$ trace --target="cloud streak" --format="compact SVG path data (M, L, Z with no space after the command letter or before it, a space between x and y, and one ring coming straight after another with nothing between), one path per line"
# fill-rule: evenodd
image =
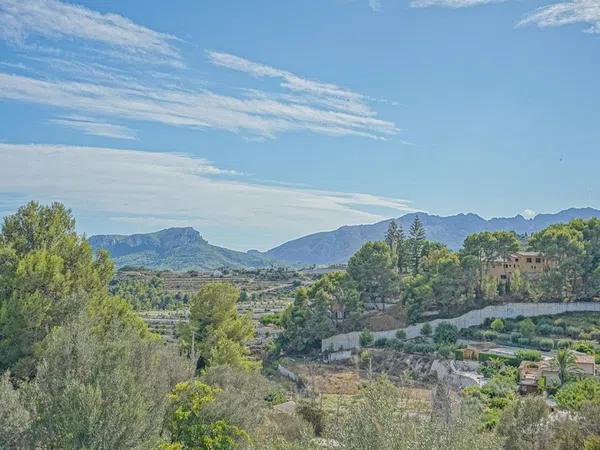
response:
M99 121L87 117L79 116L69 116L50 119L49 122L55 124L71 128L83 132L84 134L118 139L135 140L137 137L135 131L123 126Z
M79 147L59 145L28 145L0 144L0 192L11 192L42 201L63 201L79 214L99 214L112 217L117 222L135 223L148 229L184 223L203 229L214 229L216 238L235 235L241 224L260 240L255 243L259 248L266 249L283 241L319 229L333 228L346 224L367 223L382 219L380 215L358 210L355 206L389 208L399 211L411 211L408 201L360 193L344 193L256 183L241 179L233 171L219 168L207 160L180 154L91 147Z
M463 8L487 4L492 3L499 3L505 0L412 0L410 3L410 7L415 8L423 8L434 7L438 6L452 8Z
M535 25L541 28L550 27L556 27L580 23L589 25L585 32L597 34L600 33L600 0L574 0L576 1L558 3L542 7L527 16L518 23L518 26Z
M122 16L115 14L103 14L81 6L64 3L57 0L0 0L0 36L18 45L25 45L31 38L42 37L49 39L75 39L118 50L118 56L123 57L135 55L159 62L167 62L179 65L181 57L178 49L173 44L178 40L174 36L156 31L137 24Z

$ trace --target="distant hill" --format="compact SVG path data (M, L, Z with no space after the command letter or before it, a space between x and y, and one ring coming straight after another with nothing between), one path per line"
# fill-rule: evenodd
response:
M202 238L199 232L192 228L171 228L152 233L127 235L98 235L90 237L88 241L94 250L107 249L118 267L129 266L142 266L150 269L179 271L196 270L213 270L221 267L240 268L258 268L275 265L275 261L270 257L255 251L244 253L212 245Z
M334 231L316 233L287 242L266 252L266 256L291 263L310 264L331 264L344 263L367 241L382 240L391 220L396 220L407 232L416 214L412 212L397 219L391 219L369 225L344 226ZM520 215L509 218L495 218L487 220L475 214L461 214L445 217L421 213L417 213L426 228L428 239L444 243L454 250L460 248L466 236L479 231L510 230L519 234L532 233L553 224L568 222L577 218L587 219L593 217L600 217L600 211L592 208L571 208L555 214L541 214L532 219L526 219Z

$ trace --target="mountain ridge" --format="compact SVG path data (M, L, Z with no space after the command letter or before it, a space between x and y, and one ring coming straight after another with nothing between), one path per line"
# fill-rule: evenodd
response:
M130 235L112 234L91 236L88 241L94 250L105 249L109 252L117 267L130 266L139 266L151 269L162 270L186 271L191 270L214 270L222 267L239 268L261 268L278 264L269 257L256 251L242 252L236 251L210 244L192 227L178 227L165 229L151 233L139 233Z
M408 214L392 219L387 219L373 224L357 225L346 225L334 230L310 234L284 243L265 252L267 256L290 263L326 265L344 263L367 241L382 240L391 221L395 220L407 232L415 216L419 216L426 230L428 239L444 243L453 249L459 249L467 235L481 231L504 230L530 234L555 223L562 223L578 218L587 219L593 217L600 217L600 210L589 207L571 208L554 213L540 214L528 220L519 214L513 217L498 217L487 219L473 213L461 213L449 216L440 216L421 212Z

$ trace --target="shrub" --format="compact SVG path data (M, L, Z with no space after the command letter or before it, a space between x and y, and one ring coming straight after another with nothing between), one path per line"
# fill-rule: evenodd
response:
M395 334L396 338L400 340L402 340L406 339L406 332L403 330L397 330Z
M490 330L486 330L481 333L483 339L489 341L493 341L498 337L498 333L495 331Z
M421 335L426 336L430 336L432 332L432 328L430 324L428 323L426 323L421 327L420 331Z
M518 344L520 339L522 338L522 336L521 334L517 332L513 332L512 334L511 332L511 342L515 343L513 344Z
M519 359L521 361L532 361L536 362L541 360L541 354L539 351L535 350L523 349L525 350L520 350L516 352L515 357Z
M546 323L541 323L536 327L538 335L539 334L545 336L551 335L554 327L550 324Z
M380 337L375 340L373 345L378 348L381 348L386 347L388 339L385 337Z
M565 331L564 327L558 326L553 326L552 329L552 334L555 335L561 336L565 334Z
M361 347L367 347L372 344L374 340L374 336L372 332L368 329L364 329L361 333L359 338L359 342Z
M498 333L503 331L505 326L504 322L502 319L498 318L491 322L490 327L493 331L498 332Z
M437 350L437 354L441 357L446 359L450 359L452 356L455 350L455 346L446 344L444 344L439 346Z
M535 333L536 329L534 322L529 318L528 319L522 320L519 325L519 329L522 335L528 337L532 336Z
M528 338L522 337L524 338L519 338L517 343L520 345L521 345L525 346L530 344L530 339Z
M435 347L433 344L427 343L415 343L413 346L412 351L416 353L432 353L435 351Z
M578 327L571 326L567 326L565 330L566 335L572 338L578 338L581 331Z
M450 323L442 322L436 327L434 335L434 342L438 344L455 344L458 339L458 328Z
M594 355L595 353L595 349L593 345L591 343L583 341L579 341L572 344L572 349L579 352L585 353L590 355Z
M570 347L572 341L571 341L567 339L561 339L557 341L556 347L559 349L565 349Z
M506 333L503 333L498 335L497 340L498 342L507 343L511 343L511 335Z
M397 351L402 351L404 347L404 342L398 339L394 338L392 339L388 339L386 345L387 347Z
M539 339L538 343L538 347L542 350L545 351L549 351L553 349L554 345L554 341L552 339L546 338L542 338L544 339Z

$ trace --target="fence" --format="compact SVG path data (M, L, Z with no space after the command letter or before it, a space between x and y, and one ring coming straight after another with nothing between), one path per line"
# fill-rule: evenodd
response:
M473 310L455 318L443 319L437 319L412 325L405 328L375 332L373 332L375 340L379 338L394 338L397 331L402 330L406 333L406 338L414 338L419 336L421 327L426 323L430 324L433 330L440 323L445 322L455 325L458 329L481 325L488 318L514 318L520 316L532 316L553 315L571 312L600 312L600 302L573 302L571 303L509 303L501 305L493 305L477 310ZM349 333L336 335L322 340L322 351L336 351L360 348L359 340L360 332L351 332Z

